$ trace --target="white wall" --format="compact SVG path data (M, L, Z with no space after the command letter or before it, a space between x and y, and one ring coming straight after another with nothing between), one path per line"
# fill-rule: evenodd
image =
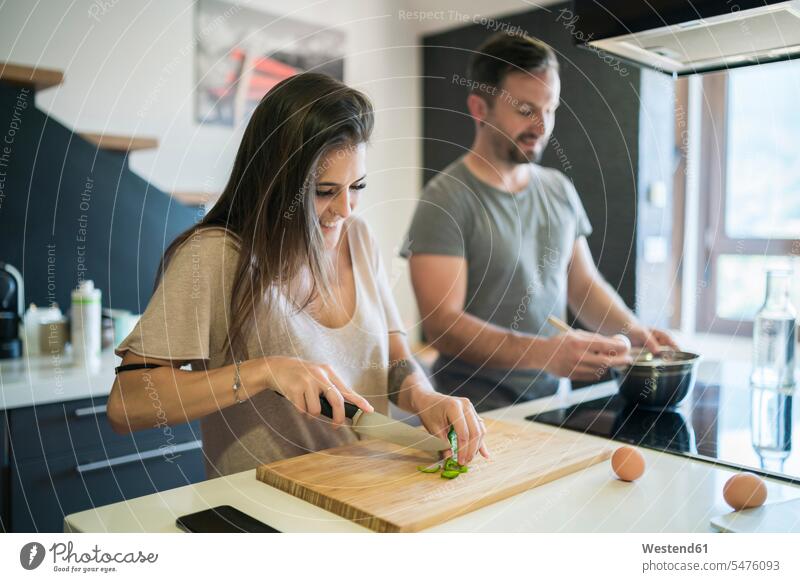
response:
M496 25L490 19L497 19L507 15L539 9L546 9L550 5L562 2L565 0L408 0L408 4L411 9L426 14L419 21L418 30L421 35L436 33L449 29L476 23L481 24L489 29Z
M160 138L159 149L131 154L132 169L166 191L219 191L227 179L242 131L195 124L193 115L193 77L194 7L190 0L131 1L127 0L78 0L71 3L10 1L0 7L0 60L60 69L66 73L64 85L39 93L36 105L68 126L79 130L150 135ZM418 319L404 261L393 258L413 212L421 181L421 98L419 34L465 24L463 20L448 18L427 21L404 17L401 11L457 10L460 16L501 14L529 10L538 4L525 0L430 0L295 0L290 3L274 0L254 0L240 3L273 13L341 29L347 34L345 81L372 96L378 113L369 160L370 175L361 210L379 238L402 315L409 325Z

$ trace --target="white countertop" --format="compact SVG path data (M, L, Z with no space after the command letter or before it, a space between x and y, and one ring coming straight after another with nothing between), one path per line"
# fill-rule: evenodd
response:
M457 518L426 531L457 532L712 532L710 518L731 511L722 498L723 485L735 471L712 464L671 454L640 448L647 462L646 474L636 483L624 483L615 478L607 461ZM220 505L231 505L283 532L365 532L369 530L256 480L254 469L244 472L70 515L65 518L65 530L79 532L179 532L174 524L176 517ZM503 421L526 423L524 418L531 414L609 395L616 391L616 384L610 382L572 392L562 390L555 396L483 414ZM767 479L768 503L800 498L800 488ZM725 381L741 376L741 371L735 366L710 371ZM583 434L586 439L609 443L606 439ZM563 429L541 425L542 430L555 431Z
M71 356L67 354L58 356L26 356L13 360L0 360L0 410L74 400L91 397L107 396L110 392L114 379L114 368L122 360L113 354L113 350L109 349L102 352L99 369L95 370L73 366Z

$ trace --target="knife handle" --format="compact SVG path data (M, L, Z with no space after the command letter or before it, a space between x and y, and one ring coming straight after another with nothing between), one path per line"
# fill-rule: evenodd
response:
M332 407L325 397L320 395L321 414L331 419L333 418L333 411ZM357 406L345 400L344 405L345 414L346 418L352 419L360 410ZM275 391L276 394L285 398L285 396L279 392Z
M327 417L332 419L333 415L333 410L331 405L324 396L320 396L321 413ZM345 400L344 405L345 414L346 418L352 419L360 410L357 406Z

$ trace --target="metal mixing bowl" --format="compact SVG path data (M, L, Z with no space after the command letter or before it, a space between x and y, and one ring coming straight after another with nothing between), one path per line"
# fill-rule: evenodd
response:
M700 358L698 354L679 351L664 351L654 354L648 351L642 351L634 360L632 365L612 369L612 374L618 381L620 395L630 403L645 407L664 408L677 406L688 396L695 384L697 368Z

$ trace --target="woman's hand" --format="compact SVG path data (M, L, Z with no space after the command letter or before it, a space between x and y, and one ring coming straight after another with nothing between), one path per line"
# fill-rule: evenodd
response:
M431 434L447 440L450 426L454 427L458 441L458 462L463 465L468 464L479 451L484 458L489 458L489 452L484 440L486 429L482 420L478 415L469 399L449 396L431 391L422 391L414 396L415 403L414 407L424 426ZM445 457L452 456L446 453Z
M275 357L264 358L266 366L265 382L267 387L281 394L294 404L300 411L316 416L321 415L320 396L324 396L331 405L333 412L333 424L337 428L344 424L345 419L344 402L349 402L366 412L373 412L374 410L367 400L347 387L330 366L326 364L318 364L292 357Z

